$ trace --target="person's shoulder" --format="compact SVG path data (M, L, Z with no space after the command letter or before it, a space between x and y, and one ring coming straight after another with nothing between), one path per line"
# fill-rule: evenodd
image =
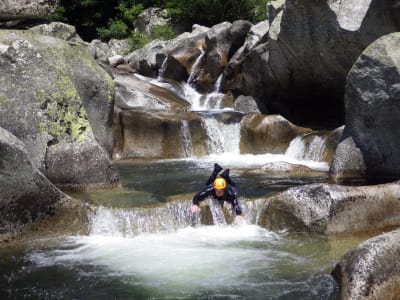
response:
M233 196L237 196L238 192L237 188L236 187L229 184L227 186L227 193Z

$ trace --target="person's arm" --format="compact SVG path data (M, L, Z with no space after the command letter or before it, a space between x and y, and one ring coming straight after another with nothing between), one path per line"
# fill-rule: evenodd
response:
M195 212L200 210L200 206L199 205L201 201L202 201L212 193L213 189L212 183L210 186L209 184L206 188L194 195L192 202L192 212Z
M229 186L228 193L230 200L231 206L232 204L232 209L235 210L237 220L238 219L243 219L242 214L242 210L237 197L237 190L232 188L233 187Z

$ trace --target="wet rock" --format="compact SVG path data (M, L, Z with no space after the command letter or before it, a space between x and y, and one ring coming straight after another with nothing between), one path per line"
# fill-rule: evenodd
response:
M298 175L305 176L310 175L316 172L310 168L306 166L296 164L292 164L287 162L279 161L281 162L276 162L265 164L267 165L262 166L260 171L263 173L267 173L273 175L281 175L300 176Z
M360 150L365 161L367 177L377 180L393 180L400 177L400 133L397 127L400 121L400 61L398 55L398 50L400 46L400 33L394 33L382 37L369 46L360 56L348 74L345 97L346 113L346 127L355 144Z
M235 100L234 104L234 108L237 112L238 111L245 113L261 113L254 98L250 96L245 96L241 95Z
M314 184L291 188L267 200L259 224L273 230L279 230L286 229L290 231L309 232L330 236L344 233L349 234L360 232L370 232L400 225L400 189L399 182L380 185L368 186L346 186L323 184Z
M114 148L114 157L119 158L156 158L158 159L187 157L189 155L204 155L206 151L204 143L205 135L200 118L192 113L184 113L178 114L149 112L132 110L120 111L118 116L120 121L121 139L117 144L120 148ZM190 149L185 148L184 139L190 137Z
M166 48L167 42L158 40L154 40L149 43L143 48L134 51L126 56L125 60L129 63L130 67L136 70L142 75L150 77L157 77L160 69L167 54Z
M270 153L284 153L293 139L302 133L310 132L313 130L310 129L299 127L293 124L281 116L277 115L265 115L254 113L244 116L241 122L241 131L240 152L243 153L259 154Z
M0 19L12 20L13 19L43 19L47 17L56 10L59 4L59 0L33 0L29 1L11 0L2 0L0 3Z
M337 183L349 183L353 182L362 181L366 179L366 168L362 152L356 145L352 137L344 134L343 138L337 146L332 164L331 164L329 172L330 174L330 180Z
M400 293L400 263L398 258L400 250L400 230L396 230L372 238L362 243L357 247L344 255L336 266L332 274L340 285L341 299L361 299L365 300L380 299L397 299Z
M97 173L89 184L98 185L116 184L118 177L107 156L98 154L112 151L112 113L114 102L114 85L110 77L93 59L84 46L78 43L69 43L60 39L27 31L11 31L3 30L0 35L0 64L2 71L0 77L0 126L8 130L23 141L34 165L56 184L68 184L62 177L62 171L59 167L59 160L66 155L71 159L70 164L74 165L81 159L76 156L82 146L87 156L91 152L100 163L92 165L86 164L82 165L82 169L74 168L75 175L70 174L64 178L74 178L73 184L79 184L79 179L88 184L90 180L86 175ZM58 178L51 178L56 173Z

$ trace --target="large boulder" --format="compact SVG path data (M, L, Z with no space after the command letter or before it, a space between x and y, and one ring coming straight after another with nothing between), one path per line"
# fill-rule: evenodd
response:
M28 1L12 0L2 0L0 3L0 19L10 20L17 19L43 19L47 17L56 10L59 4L59 0L32 0Z
M393 180L400 177L400 132L397 127L400 122L400 59L398 50L400 46L400 33L393 33L380 38L367 48L358 59L348 74L345 97L346 117L346 127L350 135L361 152L365 161L367 176L372 179L387 180Z
M79 36L77 33L75 26L59 22L52 22L48 24L43 24L32 27L30 30L36 33L47 35L62 39L67 41L76 42L83 42L83 41Z
M0 127L0 241L7 240L14 238L19 235L22 230L26 230L35 223L46 220L50 217L59 214L61 210L73 212L74 216L69 216L69 222L63 224L64 229L68 229L77 232L81 227L84 216L83 208L53 185L32 163L27 152L24 143L9 132Z
M400 182L371 186L360 186L356 187L324 184L314 184L291 188L267 200L260 219L260 225L275 230L287 229L291 231L308 232L327 235L348 234L359 232L370 232L391 227L400 226Z
M251 113L243 117L241 121L241 129L240 152L243 153L257 154L272 153L284 153L293 139L300 134L311 132L311 129L303 128L293 124L283 117L279 115L264 115L257 113Z
M324 123L331 126L337 126L343 124L344 111L343 106L343 99L346 76L355 61L365 48L375 40L383 35L400 30L400 9L395 1L365 0L328 1L314 0L286 0L283 10L275 18L271 25L270 32L270 39L264 46L260 45L257 52L248 54L242 65L237 68L236 80L231 83L230 90L240 89L243 95L251 95L258 99L264 99L269 113L280 113L292 121L301 124L307 122Z
M336 266L332 274L338 282L340 286L340 299L344 300L351 299L375 300L382 299L398 299L400 292L400 263L398 258L400 250L400 229L371 238L364 242L354 249L348 252L344 255Z
M117 184L118 176L112 165L108 155L112 150L112 116L114 100L114 84L111 78L94 60L84 45L72 43L56 38L26 31L14 31L2 30L0 34L0 66L2 70L0 77L0 126L10 131L24 142L35 165L56 184L76 186L87 185L102 185ZM99 162L95 164L80 164L82 152L88 157L92 155ZM65 177L72 180L62 179L63 170L74 170Z

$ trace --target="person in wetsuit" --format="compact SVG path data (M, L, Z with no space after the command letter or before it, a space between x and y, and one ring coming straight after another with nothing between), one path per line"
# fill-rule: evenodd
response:
M226 169L221 175L221 177L217 177L219 172L223 169L218 164L214 164L214 168L213 172L210 177L206 182L206 186L203 190L199 192L193 197L192 206L192 212L200 211L199 203L208 197L212 197L218 200L222 207L224 202L224 201L230 203L232 207L236 214L236 218L239 220L242 220L242 210L239 203L237 195L238 193L238 189L235 183L231 179L229 175L229 169Z

